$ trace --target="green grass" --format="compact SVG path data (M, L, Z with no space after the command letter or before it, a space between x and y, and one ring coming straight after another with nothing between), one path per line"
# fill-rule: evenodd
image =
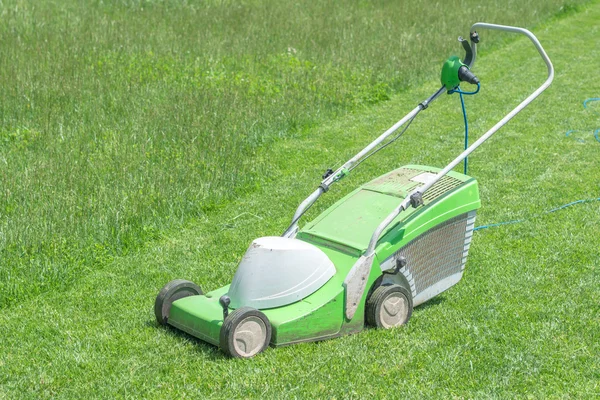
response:
M312 134L314 128L329 119L388 100L392 96L438 74L441 61L459 50L455 38L477 19L531 26L553 15L566 15L584 0L567 3L562 0L525 2L509 1L504 8L475 1L451 1L434 8L427 1L397 2L302 1L298 2L64 1L36 1L8 0L0 4L0 166L0 257L5 264L0 273L0 307L11 305L45 291L66 289L85 273L109 265L114 257L124 255L161 236L162 232L185 226L238 196L253 192L269 181L271 160L265 158L263 149L282 139ZM508 38L496 35L486 40L489 49L504 44Z
M157 328L152 313L153 298L163 284L174 278L192 279L209 291L229 282L246 247L254 237L282 232L298 203L314 188L323 169L338 165L437 88L439 61L458 47L453 38L477 19L487 20L466 7L465 26L410 16L388 40L358 22L375 12L375 5L343 7L316 27L307 25L307 15L320 15L312 4L290 15L291 23L268 17L262 5L221 3L196 14L173 3L123 2L110 5L78 3L29 5L20 3L19 13L2 26L2 127L0 155L4 164L2 178L2 263L0 278L4 306L0 318L0 398L35 397L365 398L597 397L600 393L599 249L598 244L600 203L588 203L521 223L477 232L462 283L417 310L407 327L388 331L372 330L335 340L271 350L250 361L224 359L217 349L172 330ZM577 199L599 197L598 144L590 134L600 122L581 102L600 93L596 71L600 52L595 46L600 9L596 2L533 29L554 61L557 74L552 87L470 158L470 173L480 181L483 206L477 224L523 218ZM474 138L543 80L544 68L528 41L513 41L485 32L475 70L483 83L482 93L466 99ZM414 162L441 166L460 150L462 139L462 118L457 97L445 97L421 115L399 143L366 163L311 210L309 219L361 182L397 166ZM424 27L437 27L415 41L433 53L405 52L406 63L427 64L418 76L386 74L400 68L381 56L403 32L417 32ZM194 59L212 43L223 76L194 82ZM506 9L517 11L493 22L540 20L558 11L558 5L536 8L520 3ZM241 82L230 82L235 73L281 84L284 95L252 92ZM304 32L304 44L316 43L312 53L287 55L291 32ZM369 92L383 81L387 97L369 102L356 93ZM397 20L388 9L377 14L381 25ZM211 35L215 42L182 36L189 31ZM346 48L340 39L350 26L357 30ZM569 128L581 130L582 142L564 136ZM225 42L256 32L257 41ZM319 94L343 99L320 103ZM243 15L251 15L254 23L240 24ZM442 9L433 9L425 18L442 15ZM350 76L372 69L354 83ZM151 24L143 24L142 4ZM83 37L91 46L75 46ZM318 82L324 74L334 81ZM319 91L306 90L317 82Z

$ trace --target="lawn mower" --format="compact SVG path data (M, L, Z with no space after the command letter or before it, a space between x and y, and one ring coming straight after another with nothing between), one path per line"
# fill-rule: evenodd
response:
M452 170L548 87L554 76L553 66L537 38L529 31L521 28L483 23L472 25L469 40L458 37L466 53L465 58L451 57L443 64L440 88L336 171L328 170L317 189L298 206L289 226L281 236L262 237L253 241L240 262L231 284L204 294L199 286L187 280L173 280L164 286L156 298L154 309L158 324L172 326L206 342L220 347L227 355L246 358L255 356L269 346L282 346L302 342L319 341L361 331L366 325L386 329L406 324L413 309L459 282L462 278L473 233L476 211L481 206L476 179ZM531 40L547 66L548 76L544 83L444 168L415 165L403 166L360 186L300 229L298 223L303 215L330 186L344 178L363 161L398 138L417 115L444 93L475 94L479 89L479 80L471 70L477 54L478 30L487 29L523 34ZM474 92L463 92L459 86L462 81L477 86ZM403 126L403 130L392 138L392 134Z

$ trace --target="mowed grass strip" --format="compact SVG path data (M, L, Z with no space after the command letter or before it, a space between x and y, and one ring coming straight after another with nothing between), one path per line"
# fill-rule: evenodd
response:
M0 307L6 307L45 291L67 289L81 276L110 264L113 257L124 255L160 237L163 231L179 228L268 183L273 174L263 149L280 139L305 134L329 118L388 100L392 95L437 74L440 63L448 54L460 52L454 38L478 18L530 27L553 15L571 13L582 1L509 2L506 7L474 1L447 1L437 7L428 2L275 1L263 2L212 1L206 2L155 1L37 1L7 0L0 7L0 260ZM502 45L510 37L495 36L488 39L489 48Z
M133 253L115 259L101 271L90 271L68 291L47 293L8 308L0 317L4 337L0 343L0 397L95 397L328 398L552 397L592 398L598 395L600 340L598 276L600 203L589 203L513 225L476 232L463 282L416 311L407 327L387 331L373 330L330 341L271 349L251 360L230 360L211 346L170 329L157 328L152 311L153 299L162 285L173 278L191 279L208 291L229 282L246 247L254 237L282 232L298 203L317 185L321 171L344 160L438 87L437 78L387 102L334 121L296 137L282 140L261 152L269 176L255 192L237 198L183 230L175 231ZM483 204L477 224L527 217L580 198L598 197L597 155L600 147L591 134L580 141L564 136L568 129L586 130L598 125L598 118L581 109L581 102L600 93L600 83L592 72L600 60L600 50L590 45L597 36L600 6L594 5L568 18L535 29L558 71L552 87L472 156L470 173L480 181ZM366 163L311 210L310 218L359 183L398 166L414 162L441 166L461 150L463 131L457 95L442 98L419 117L399 143ZM484 84L481 93L466 100L474 139L545 79L545 70L530 42L522 39L490 55L484 42L495 33L481 32L484 38L475 70Z

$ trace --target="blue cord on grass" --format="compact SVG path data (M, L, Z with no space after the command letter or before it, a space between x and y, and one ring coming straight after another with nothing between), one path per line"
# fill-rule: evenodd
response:
M475 91L469 92L462 91L459 86L452 90L448 91L448 94L459 93L465 127L465 138L464 145L465 151L468 147L468 122L464 100L463 95L473 95L478 93L480 89L480 83L477 83L477 88ZM468 157L465 157L464 162L464 174L467 175L468 165Z
M596 101L600 101L600 98L589 98L583 101L583 105L584 109L587 109L587 103ZM599 128L595 130L593 134L596 141L600 142L600 136L599 138L600 128ZM570 130L566 132L565 137L569 137L571 133L576 132L578 131L576 130ZM584 141L583 139L577 138L577 141L583 143ZM597 114L600 115L599 111L593 110L592 111Z
M574 205L579 204L600 201L600 198L592 198L590 199L584 199L571 202L563 205L533 216L532 218L552 213ZM520 219L503 222L485 225L479 226L474 228L474 231L505 225L512 224L520 223L525 221L528 219L526 218Z
M589 98L585 100L584 101L583 103L584 109L587 109L587 103L589 102L596 101L600 101L600 98ZM598 114L598 112L594 110L593 111Z
M532 218L539 216L544 215L555 212L574 205L593 202L600 201L600 198L594 198L590 199L585 199L574 201L533 216ZM474 228L474 231L506 225L510 224L514 224L523 222L527 220L527 218L523 218L525 219L520 219L497 223L479 226ZM583 105L584 109L587 109L587 103L595 101L600 101L600 98L589 98L583 101ZM594 131L594 136L597 141L600 142L599 132L600 134L600 127ZM566 132L567 138L572 132L576 132L576 130L570 130ZM594 113L600 115L599 111L593 110ZM583 142L583 139L577 139L578 141Z

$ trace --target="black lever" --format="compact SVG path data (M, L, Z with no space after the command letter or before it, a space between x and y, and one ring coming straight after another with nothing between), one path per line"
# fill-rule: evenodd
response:
M460 35L458 39L462 45L466 53L464 60L463 58L463 63L469 66L470 66L473 60L473 52L468 40L463 39Z
M475 85L479 83L479 79L466 66L461 66L458 71L458 77L460 81L467 82ZM460 41L466 53L463 63L469 66L473 63L473 52L468 40L466 40L459 36L458 40ZM471 41L475 43L479 43L479 37L476 31L470 34Z
M400 271L403 268L407 265L407 261L405 257L403 256L398 256L394 268L389 270L384 271L385 274L393 275L397 275Z
M231 301L229 296L225 295L224 295L220 297L219 302L223 309L223 320L225 320L227 318L229 309L228 308L230 304Z

